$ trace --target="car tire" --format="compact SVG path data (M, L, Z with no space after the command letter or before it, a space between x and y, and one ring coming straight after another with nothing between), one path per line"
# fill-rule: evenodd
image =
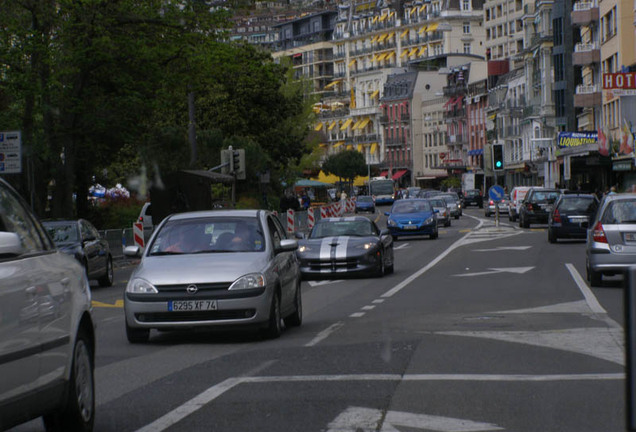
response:
M430 235L430 238L433 239L437 239L438 237L438 231L436 231Z
M269 315L268 324L263 333L266 339L275 339L281 336L282 331L281 318L281 314L280 295L276 292L273 296Z
M144 343L148 342L150 333L150 329L142 328L131 328L126 322L126 332L127 340L131 343Z
M586 268L587 272L587 279L592 287L597 286L602 286L602 274L601 272L593 271L589 266Z
M520 217L520 222L522 227L525 228L529 228L530 226L530 224L528 220L524 217L522 220Z
M455 215L454 218L456 220L460 219L459 218L459 215Z
M106 269L106 273L99 279L98 280L99 285L102 287L108 287L112 286L114 279L114 274L112 258L111 256L108 256L107 260Z
M302 294L300 281L298 281L295 294L294 301L295 308L294 312L290 315L284 318L284 322L286 327L297 327L301 326L302 322Z
M94 362L90 339L84 330L80 330L75 341L70 380L68 384L67 399L65 405L61 411L43 416L44 426L47 432L85 432L92 431L95 415Z
M451 221L450 219L445 223L445 227L450 227L451 225Z
M555 243L557 242L557 238L556 235L552 229L548 228L548 239L549 243Z
M394 242L397 241L399 237L395 235L392 235L392 238Z
M386 270L385 272L386 274L390 274L394 273L394 254L392 246L390 249L390 256L391 264L388 266L386 266Z
M375 273L376 277L382 277L386 274L386 269L384 261L384 257L385 255L383 250L380 251L379 263L377 268L376 269Z

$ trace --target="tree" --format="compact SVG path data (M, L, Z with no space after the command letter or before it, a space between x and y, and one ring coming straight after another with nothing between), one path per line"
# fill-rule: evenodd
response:
M322 165L322 170L329 174L333 174L347 180L350 185L353 181L357 176L367 175L367 168L364 156L360 152L353 150L346 150L329 156Z

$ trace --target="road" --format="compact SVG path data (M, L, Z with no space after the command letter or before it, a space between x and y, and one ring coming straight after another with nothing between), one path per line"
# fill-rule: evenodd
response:
M395 244L395 273L380 279L375 278L303 283L304 322L301 327L286 330L279 340L263 340L250 333L153 333L149 344L133 345L126 343L122 303L122 291L133 267L119 268L113 288L93 287L98 343L96 366L97 409L96 432L161 431L393 432L398 431L625 431L623 321L621 278L605 281L605 287L590 289L584 278L584 242L548 243L544 225L523 230L503 219L498 228L481 210L470 208L435 240L425 238L401 239ZM16 427L13 432L42 431L39 421ZM385 226L385 216L378 216L381 228Z

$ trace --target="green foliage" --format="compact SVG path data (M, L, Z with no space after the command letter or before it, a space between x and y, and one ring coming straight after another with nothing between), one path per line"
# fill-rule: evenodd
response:
M360 152L353 150L346 150L330 156L323 162L322 170L328 174L333 174L351 181L358 176L367 175L367 166L364 157Z
M458 177L448 177L441 181L441 186L446 189L447 188L461 188L461 179Z
M144 202L131 198L132 199L111 200L89 207L87 218L100 230L113 229L132 228L132 224L137 221L140 212L143 206Z

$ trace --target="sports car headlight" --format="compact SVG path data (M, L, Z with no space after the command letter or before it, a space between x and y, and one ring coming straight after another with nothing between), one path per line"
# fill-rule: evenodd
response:
M364 243L357 245L357 249L358 248L365 250L368 250L373 248L377 245L375 243L371 242L366 242L368 243Z
M310 246L308 245L299 245L298 252L301 253L308 252L312 250Z
M136 294L156 294L159 292L154 285L147 281L143 279L139 278L135 278L130 280L126 288L126 292Z
M251 273L243 276L236 280L229 288L229 290L251 289L256 288L261 288L266 286L266 280L264 275L260 273Z
M429 217L431 218L426 219L426 221L424 222L426 225L433 224L435 220L434 217Z
M387 225L389 226L393 226L393 227L397 226L397 224L394 220L390 219L387 220Z

